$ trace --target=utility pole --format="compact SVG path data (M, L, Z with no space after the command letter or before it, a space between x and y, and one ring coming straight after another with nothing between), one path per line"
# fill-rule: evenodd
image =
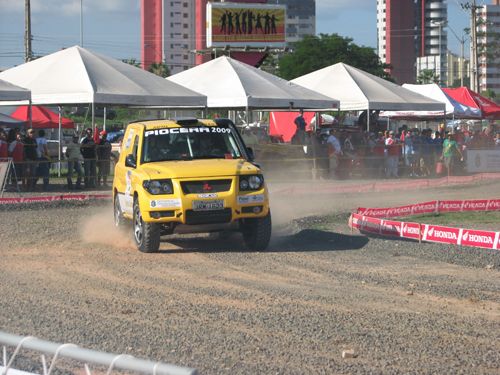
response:
M459 67L460 75L460 86L463 87L464 81L464 71L465 61L464 50L465 38L464 34L462 34L462 38L458 37L457 33L450 27L452 26L447 25L447 26L460 43L461 45L461 54Z
M84 48L83 47L83 0L80 0L80 47Z
M32 58L32 49L31 42L32 38L31 33L31 19L30 4L30 0L25 0L25 34L24 38L25 52L25 62L29 62Z
M478 92L479 90L479 84L478 80L479 76L478 67L477 42L477 9L479 8L476 4L476 0L472 0L472 2L463 3L461 4L463 9L470 10L471 18L471 26L470 61L470 86L471 90Z

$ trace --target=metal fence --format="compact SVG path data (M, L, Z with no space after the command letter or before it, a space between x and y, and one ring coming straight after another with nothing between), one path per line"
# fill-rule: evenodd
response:
M198 373L196 369L189 368L158 362L141 359L125 354L113 354L82 348L74 344L69 343L63 344L46 341L30 336L24 337L11 334L0 331L0 343L3 347L3 366L0 366L0 375L11 375L20 374L19 369L14 369L15 361L20 355L22 351L36 352L37 354L41 354L40 358L42 371L42 375L49 375L53 373L61 359L69 359L77 361L80 364L86 375L92 375L91 365L100 366L104 366L107 368L106 375L110 374L115 371L126 371L143 374L162 375L197 375ZM15 348L8 358L7 347ZM52 356L48 364L46 355Z

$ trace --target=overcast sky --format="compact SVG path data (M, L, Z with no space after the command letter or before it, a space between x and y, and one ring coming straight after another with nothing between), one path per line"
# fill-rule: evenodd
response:
M83 0L83 46L91 50L120 59L134 58L140 61L140 0ZM65 47L69 47L80 43L80 0L31 0L32 18L33 52L37 55L49 54ZM353 39L356 44L376 48L376 0L316 0L317 33L331 34L336 33ZM8 68L22 63L24 54L24 0L0 0L0 68ZM448 20L450 25L460 36L462 31L469 23L467 14L461 9L459 0L448 0ZM458 54L460 53L460 44L452 34L448 33L449 49ZM478 0L478 5L485 2Z

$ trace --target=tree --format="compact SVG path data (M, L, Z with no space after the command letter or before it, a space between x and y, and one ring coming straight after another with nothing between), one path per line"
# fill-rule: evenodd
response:
M422 84L438 83L439 79L436 75L435 71L431 69L422 69L420 73L417 78L417 83Z
M377 55L372 47L359 46L353 43L351 38L345 38L335 34L330 35L326 34L321 34L318 36L307 36L302 40L292 45L292 52L282 57L279 62L279 68L278 75L285 79L290 80L336 63L343 62L372 74L383 78L392 80L388 74L384 71L388 66L381 63Z
M140 61L139 63L136 59L132 58L130 59L123 59L122 62L132 65L139 68L141 67Z
M164 78L169 76L170 75L170 71L167 65L163 62L159 62L155 63L152 63L148 69L148 71Z
M481 95L488 98L493 101L495 101L496 97L496 94L494 90L490 88L488 88L488 89L481 92Z

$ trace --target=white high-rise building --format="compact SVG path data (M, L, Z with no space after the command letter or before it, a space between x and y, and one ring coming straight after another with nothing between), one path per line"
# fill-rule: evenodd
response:
M478 17L478 64L479 86L479 93L489 89L493 90L497 96L500 96L500 0L494 0L492 5L485 5L479 9L477 13Z
M191 51L195 51L195 20L196 16L195 11L195 0L163 0L163 59L169 67L171 74L174 74L190 68L195 65L195 56Z

